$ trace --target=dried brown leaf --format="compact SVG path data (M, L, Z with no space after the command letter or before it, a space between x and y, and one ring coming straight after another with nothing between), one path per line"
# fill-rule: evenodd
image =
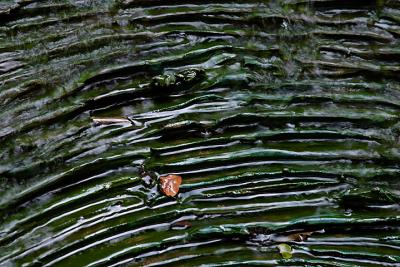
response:
M100 125L114 124L127 123L131 124L130 120L129 120L125 118L92 118L93 122Z
M165 195L173 197L177 195L179 191L179 186L181 185L182 181L182 177L177 175L169 175L165 176L161 176L160 179L160 186L161 190Z

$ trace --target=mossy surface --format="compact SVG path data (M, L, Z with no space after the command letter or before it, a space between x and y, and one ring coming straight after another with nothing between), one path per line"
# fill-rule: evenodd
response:
M139 0L25 0L17 1L7 0L0 3L0 207L0 266L321 266L400 266L400 184L399 180L400 88L400 3L389 0L370 1L294 0L281 1ZM160 191L159 178L170 174L180 175L182 179L178 194L168 198Z

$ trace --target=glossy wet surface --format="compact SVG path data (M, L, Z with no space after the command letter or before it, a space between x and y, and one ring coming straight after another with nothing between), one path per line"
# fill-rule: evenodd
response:
M396 1L314 1L205 1L143 0L45 1L23 0L18 3L3 0L0 4L0 213L0 266L242 266L247 265L296 266L400 266L400 182L399 178L400 44L400 3ZM183 178L176 197L166 197L159 188L159 177L175 173ZM284 260L277 247L281 243L291 245L292 257Z

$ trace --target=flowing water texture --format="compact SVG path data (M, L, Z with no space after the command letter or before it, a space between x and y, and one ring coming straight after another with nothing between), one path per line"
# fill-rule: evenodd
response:
M1 0L0 9L0 266L346 266L400 266L400 182L399 178L400 90L400 2L396 0L357 1L353 0L279 0L273 1L227 0ZM173 174L181 176L183 181L176 196L166 196L159 186L159 177ZM170 195L177 193L171 186Z

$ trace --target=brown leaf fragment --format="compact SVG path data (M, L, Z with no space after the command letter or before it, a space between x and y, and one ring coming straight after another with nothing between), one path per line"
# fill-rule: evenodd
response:
M190 221L184 220L183 221L179 221L175 222L172 224L171 224L170 228L174 230L182 230L192 227L192 225Z
M181 185L182 181L182 177L177 175L174 175L170 174L172 175L162 176L160 178L160 186L161 190L166 196L170 196L173 197L177 195L179 191L179 186Z
M125 118L92 118L93 122L98 125L102 125L115 124L127 123L131 124L131 121Z
M298 242L306 241L310 235L311 236L314 233L312 232L302 232L304 233L293 234L288 236L288 240L290 241L290 240Z
M279 234L272 234L270 238L271 241L276 242L302 242L307 240L312 234L317 233L324 233L324 230L318 230L320 231L306 232L301 232L287 235Z

